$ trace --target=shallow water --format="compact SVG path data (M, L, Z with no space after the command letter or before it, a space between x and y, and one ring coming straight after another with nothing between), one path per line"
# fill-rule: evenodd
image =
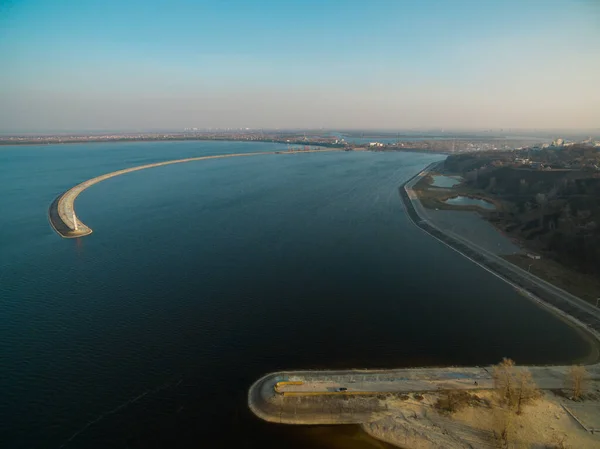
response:
M488 201L476 198L467 197L461 196L455 196L457 197L450 198L444 201L444 203L452 205L461 206L475 206L480 207L484 209L491 210L495 210L495 205Z
M459 178L440 175L432 175L433 180L431 185L435 187L450 188L458 184L460 184L461 180Z

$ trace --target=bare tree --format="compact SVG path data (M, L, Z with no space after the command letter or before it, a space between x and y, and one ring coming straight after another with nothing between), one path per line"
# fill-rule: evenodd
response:
M516 376L516 412L519 416L522 412L522 406L536 399L540 396L540 392L532 377L531 373L525 369L521 369Z
M511 405L514 403L515 393L516 375L515 364L513 360L504 357L503 360L497 365L493 365L493 374L494 386L501 401Z
M576 399L581 399L587 387L587 381L589 376L587 371L585 367L580 365L576 365L571 367L567 374L567 382L569 387L572 391L573 397Z
M513 360L505 358L497 365L493 366L493 371L494 385L500 401L508 406L509 410L514 411L518 414L522 414L522 406L539 397L540 393L538 388L534 381L530 372L525 369L517 369Z

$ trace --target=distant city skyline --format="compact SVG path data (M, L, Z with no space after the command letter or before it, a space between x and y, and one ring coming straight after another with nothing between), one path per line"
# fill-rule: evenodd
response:
M379 129L398 130L419 129L473 130L490 129L592 130L600 128L600 2L592 0L418 1L269 0L216 2L184 0L103 1L20 0L0 4L0 132L45 132L109 130L119 131L180 130L187 128L274 128Z

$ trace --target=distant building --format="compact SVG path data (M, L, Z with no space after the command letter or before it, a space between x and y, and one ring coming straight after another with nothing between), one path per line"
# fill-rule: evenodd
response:
M369 145L369 147L383 147L384 145L383 143L377 142L370 142Z

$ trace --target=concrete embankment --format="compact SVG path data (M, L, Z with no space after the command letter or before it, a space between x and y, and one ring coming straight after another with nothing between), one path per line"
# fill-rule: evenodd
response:
M600 356L598 352L598 341L600 333L600 310L579 298L527 272L496 255L483 249L453 233L436 225L427 214L419 200L416 192L412 189L418 180L427 175L428 171L439 163L434 163L409 180L399 189L401 198L409 217L414 224L427 233L515 287L526 297L540 305L549 309L585 332L586 336L594 340L595 354L591 354L586 363L595 363Z
M334 149L320 149L296 151L283 151L227 154L189 158L162 162L144 165L116 171L90 179L70 189L55 199L49 207L48 216L52 228L61 236L65 238L74 238L86 236L92 233L92 229L79 220L75 213L74 202L81 193L88 188L102 181L125 174L141 170L175 164L212 159L220 159L236 157L246 157L279 154L287 154L344 151L336 148Z
M248 405L254 414L265 421L287 424L358 424L378 420L386 410L377 397L381 392L365 390L368 381L375 382L380 376L390 379L399 371L353 370L343 371L292 371L270 373L255 382L250 388L248 394ZM340 385L354 385L355 389L349 393L335 391ZM292 382L296 385L290 385L286 388L275 388L279 382ZM358 385L363 385L363 389L358 389Z
M385 411L374 397L369 401L362 398L348 402L338 397L324 396L286 396L275 391L276 382L284 381L291 375L297 375L293 373L280 372L269 374L258 380L249 390L248 399L249 407L256 416L266 421L285 424L358 424L372 421L378 412Z
M398 396L410 393L421 393L451 390L488 390L493 388L492 367L448 367L446 368L421 368L378 370L300 371L286 371L267 374L252 385L249 390L248 401L249 407L255 415L264 420L277 423L309 425L320 424L362 424L376 421L387 415L387 405L381 399L394 395ZM546 390L563 388L569 367L564 366L527 367L538 387ZM600 364L587 367L592 379L600 379Z
M250 409L259 417L267 421L290 424L329 424L372 423L386 415L386 402L379 399L383 396L461 389L466 390L483 390L493 388L492 368L471 367L467 368L423 368L388 370L306 371L271 373L258 380L249 390L248 401ZM495 260L494 256L444 232L431 223L425 214L419 214L417 208L423 208L411 187L437 163L432 165L405 183L399 190L408 214L414 224L432 236L512 285L533 301L557 314L575 326L591 341L594 350L585 362L592 379L600 379L600 365L598 361L598 347L600 340L600 322L596 313L586 304L579 303L577 298L570 298L542 281L515 267L510 266L504 259ZM526 367L540 389L562 389L570 366Z

